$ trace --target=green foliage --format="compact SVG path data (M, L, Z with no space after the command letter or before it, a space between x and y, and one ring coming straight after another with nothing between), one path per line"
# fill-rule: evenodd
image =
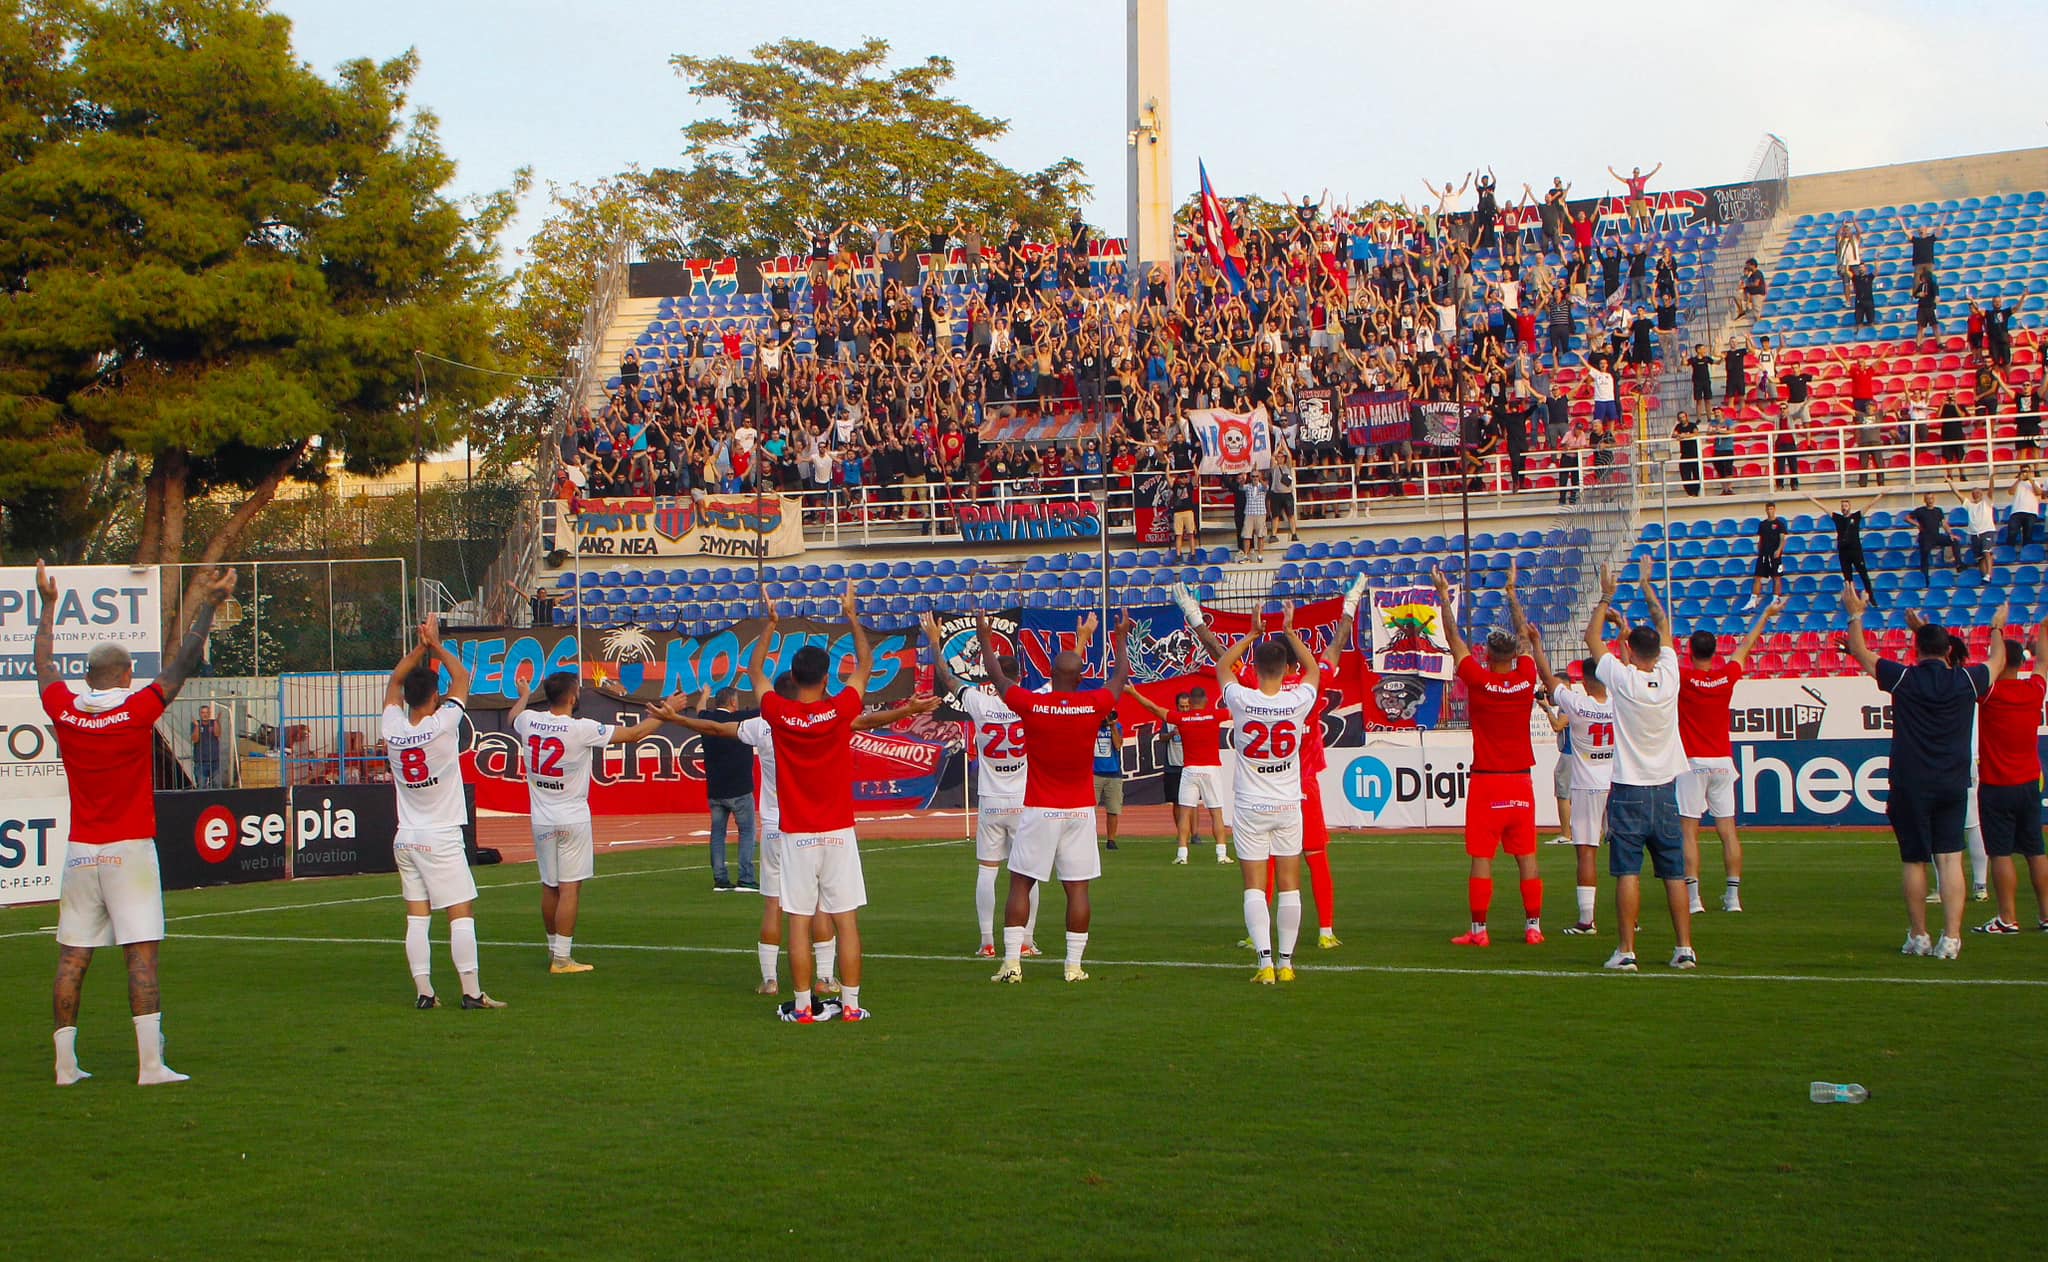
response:
M430 450L455 437L468 414L500 392L502 380L426 362L424 406L416 348L477 365L498 364L497 313L506 283L495 271L495 237L514 209L510 191L463 206L441 193L454 171L425 112L404 119L416 58L348 61L329 82L293 57L288 21L251 0L0 0L0 302L0 496L13 526L26 510L57 514L80 530L110 510L109 499L78 503L73 489L110 454L132 453L154 478L140 550L181 557L185 501L217 486L268 490L282 476L316 477L304 440L321 434L353 471L379 472L411 456L417 430Z
M662 196L691 212L690 249L700 255L769 254L799 249L810 229L858 220L949 225L960 215L986 222L1016 219L1041 239L1062 227L1089 188L1079 163L1066 157L1037 172L1019 173L998 162L984 147L1007 132L1008 124L941 93L954 75L952 61L939 56L890 69L888 42L875 37L847 50L793 37L756 47L751 58L675 56L672 62L698 99L723 107L724 114L687 125L683 168L651 176Z

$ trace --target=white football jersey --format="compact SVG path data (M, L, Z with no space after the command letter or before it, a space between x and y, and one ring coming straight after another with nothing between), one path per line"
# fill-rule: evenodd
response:
M775 752L772 727L762 718L757 716L742 721L738 728L738 738L755 749L760 771L758 799L758 811L760 826L765 831L779 832L779 806L777 797Z
M536 828L590 823L591 817L588 799L595 756L610 743L614 728L595 720L528 710L520 714L513 724L521 745L529 788L531 821Z
M1316 689L1297 684L1270 695L1231 681L1222 688L1222 700L1232 719L1231 745L1236 755L1232 794L1236 802L1272 806L1298 805L1302 799L1300 755L1308 733L1308 721L1319 696Z
M1570 787L1575 790L1608 790L1611 785L1615 752L1615 713L1611 700L1595 700L1580 688L1567 688L1556 691L1554 702L1569 723L1571 776Z
M402 830L434 830L459 829L467 823L467 809L461 776L459 732L464 713L460 703L446 698L438 709L419 723L413 723L404 705L386 706L381 719L381 734L396 787L398 827Z
M997 697L979 687L963 687L956 696L956 703L972 720L977 764L977 792L983 804L1023 802L1027 777L1022 724L1018 716Z

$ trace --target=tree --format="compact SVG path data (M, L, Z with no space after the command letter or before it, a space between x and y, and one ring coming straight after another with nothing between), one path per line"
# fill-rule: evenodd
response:
M864 219L895 226L909 219L944 227L963 214L984 222L1015 219L1041 239L1059 231L1089 189L1078 161L1066 157L1035 173L1019 173L1001 164L983 147L1006 133L1009 125L940 93L955 73L951 61L940 56L891 70L885 68L891 45L874 37L855 48L843 50L797 38L755 47L751 59L675 56L671 61L697 98L723 106L726 114L687 125L683 168L650 174L650 188L670 206L690 208L691 252L702 256L767 255L798 249L811 229Z
M136 564L186 560L188 503L218 487L241 491L242 499L195 549L198 562L225 558L285 478L318 479L332 451L352 470L374 474L449 441L475 409L502 391L503 380L416 356L415 350L488 368L500 363L496 329L507 282L495 272L496 236L514 210L511 191L460 206L441 192L454 172L427 113L404 120L415 57L345 63L331 83L294 59L288 22L257 0L0 0L0 358L0 496L15 543L79 537L110 512L112 497L80 493L91 471L132 455L143 482Z

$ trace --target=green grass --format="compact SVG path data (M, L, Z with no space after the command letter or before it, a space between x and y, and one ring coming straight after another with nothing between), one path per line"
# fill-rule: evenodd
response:
M876 1255L903 1258L1249 1257L1940 1256L2020 1252L2048 1195L2040 1121L2048 1002L2048 935L1968 940L1959 963L1902 959L1895 854L1886 842L1782 835L1752 838L1744 915L1702 918L1698 974L1668 974L1669 923L1646 913L1641 977L1601 975L1612 936L1458 952L1445 942L1463 922L1463 853L1445 838L1337 843L1340 951L1305 950L1301 981L1279 990L1248 985L1235 869L1169 866L1162 843L1127 842L1098 885L1088 985L1059 981L1060 896L1049 892L1040 936L1049 953L1021 987L993 987L973 947L972 860L961 845L868 844L868 1025L784 1026L752 995L754 899L710 893L701 849L614 855L588 890L578 953L599 968L583 977L545 976L529 867L483 872L484 978L507 1012L412 1011L394 877L174 893L164 986L171 1062L192 1084L140 1091L118 957L103 953L87 983L79 1055L100 1076L70 1091L48 1086L48 938L0 937L0 1156L5 1156L7 1253L16 1257L503 1257ZM1569 852L1544 848L1552 930L1571 919ZM1809 1080L1862 1081L1873 1097L1861 1107L1809 1104ZM52 924L50 908L0 913L0 935ZM1497 922L1515 923L1512 880L1502 880ZM2028 984L1878 985L1879 978ZM437 940L438 983L457 990Z

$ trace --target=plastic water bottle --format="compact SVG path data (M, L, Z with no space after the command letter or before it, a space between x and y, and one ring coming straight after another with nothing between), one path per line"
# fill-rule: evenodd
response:
M1823 1082L1812 1082L1810 1088L1810 1098L1815 1103L1862 1103L1868 1099L1869 1093L1861 1084L1838 1084Z

